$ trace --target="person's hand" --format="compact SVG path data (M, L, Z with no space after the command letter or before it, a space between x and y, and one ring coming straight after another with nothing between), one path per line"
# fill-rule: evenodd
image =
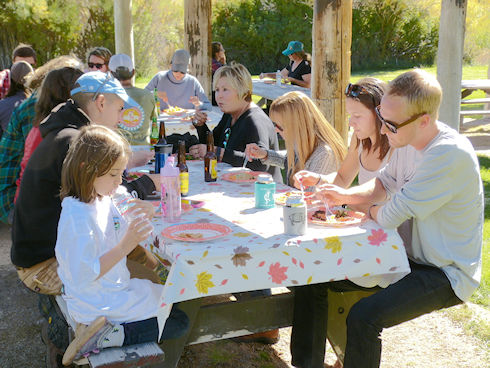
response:
M320 174L312 172L305 170L301 170L294 175L293 180L293 186L299 189L301 188L301 186L300 182L301 182L304 188L305 188L317 185L320 181Z
M253 143L251 143L246 145L245 154L248 158L249 161L252 161L252 159L263 159L267 157L267 151L264 149L260 148L257 144Z
M282 78L286 79L288 77L289 73L286 69L284 69L280 71L280 73L282 77Z
M130 200L131 205L128 210L127 213L129 217L144 217L150 220L152 219L155 214L155 209L153 205L148 201L144 201L139 199L134 199Z
M193 124L196 126L200 126L204 125L207 121L208 117L206 112L197 110L195 114Z
M226 56L223 52L223 56L219 61L220 63L224 65L226 64Z
M127 231L122 240L121 245L127 255L130 252L141 242L148 238L153 230L151 223L146 217L137 217L130 222Z
M127 167L127 169L129 169L147 164L153 157L154 159L154 151L133 151L131 157L128 162Z
M316 187L315 197L327 202L329 206L341 205L349 202L347 201L348 195L346 189L337 186L332 184L325 184Z
M189 101L191 103L194 105L196 109L201 105L201 103L198 97L196 96L190 96Z
M196 158L203 159L207 151L207 146L203 144L198 144L191 146L189 149L189 154Z
M159 191L161 187L160 174L147 174L147 175L153 182L157 191Z
M259 78L262 79L264 78L264 73L260 73Z
M166 92L164 91L157 91L157 94L159 98L167 104L168 104L168 97Z

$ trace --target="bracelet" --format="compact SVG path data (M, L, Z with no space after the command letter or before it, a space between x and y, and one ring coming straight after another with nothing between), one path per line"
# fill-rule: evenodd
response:
M220 157L221 155L221 149L223 149L219 146L218 145L216 149L217 161L219 162L221 161Z

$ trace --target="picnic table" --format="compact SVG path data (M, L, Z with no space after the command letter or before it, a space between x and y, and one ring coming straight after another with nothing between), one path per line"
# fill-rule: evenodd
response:
M490 79L483 79L479 80L462 80L461 104L486 104L487 107L479 110L460 110L460 125L463 124L464 116L476 116L481 115L485 116L490 115L490 111L489 107L490 101L490 97L488 97L477 99L470 99L466 97L470 96L474 91L480 90L484 91L488 96L490 93Z
M188 132L196 136L197 136L197 131L192 124L191 120L186 120L186 118L194 113L194 109L188 113L183 114L178 116L174 115L169 115L163 112L158 117L158 122L164 121L165 123L166 135L177 134L184 134ZM222 117L223 113L217 106L213 106L211 111L206 111L208 118L207 124L210 130L213 130L218 124Z
M299 91L304 93L311 98L311 93L310 89L290 84L282 83L278 85L272 80L261 80L253 79L253 95L262 97L257 104L257 105L261 106L265 104L269 105L272 101L279 97L288 92L295 91Z
M201 301L208 296L280 287L287 287L338 280L367 277L380 274L389 275L398 280L410 272L408 262L401 238L395 230L387 230L370 220L359 226L336 228L309 225L306 236L293 236L284 234L281 206L265 210L254 208L254 183L239 183L224 181L219 177L231 168L228 164L218 163L218 182L204 183L202 161L188 161L190 184L188 200L203 202L201 207L191 209L182 215L179 223L168 223L158 216L153 219L155 231L144 245L162 259L170 260L171 266L165 288L161 298L159 322L165 321L173 303L179 302L191 319L190 333L177 341L164 341L165 367L175 367L185 344L235 337L249 333L250 322L247 318L257 318L257 315L250 315L251 303L239 309L236 302L233 312L227 314L225 306L218 306L213 315L209 309L202 311ZM181 227L176 233L195 230L199 227L205 235L208 228L213 231L220 226L228 228L230 232L215 240L200 242L174 240L168 237L176 226ZM258 303L262 308L258 313L266 316L258 319L268 327L266 318L271 318L265 307L278 308L277 302L265 297ZM277 192L284 192L293 189L278 183ZM225 326L215 318L222 318L231 326ZM238 322L244 323L248 328L237 328Z

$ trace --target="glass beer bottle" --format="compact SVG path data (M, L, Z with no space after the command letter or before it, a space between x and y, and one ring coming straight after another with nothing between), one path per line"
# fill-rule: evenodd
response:
M161 113L160 101L158 97L157 88L154 88L154 97L156 110L158 115Z
M209 131L207 133L207 152L204 158L204 178L205 182L213 182L217 180L217 157L214 151L214 143L213 132Z
M158 141L158 127L157 118L153 116L152 121L150 137L150 143L152 146L156 144Z
M186 156L185 158L186 152L185 141L179 141L179 145L178 162L177 166L179 169L181 196L187 196L189 189L189 175L188 168L186 164Z
M167 144L166 137L165 123L163 119L162 121L161 119L160 124L158 138L157 145L162 145Z

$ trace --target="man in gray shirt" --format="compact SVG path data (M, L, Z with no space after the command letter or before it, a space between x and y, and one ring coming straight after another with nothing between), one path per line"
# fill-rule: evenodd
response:
M434 77L418 68L399 76L391 82L376 111L383 125L381 132L387 136L391 146L397 148L389 164L375 179L360 186L346 189L331 185L325 185L319 188L321 194L332 204L348 204L362 210L383 227L396 228L403 224L399 230L405 245L411 268L409 275L355 304L347 316L347 342L343 368L362 367L379 367L381 355L381 331L435 310L449 307L467 301L478 286L481 278L483 215L483 190L477 157L469 141L451 128L437 120L442 93L440 85ZM295 309L291 342L293 365L304 368L308 367L323 368L328 306L326 299L326 289L343 290L358 289L348 280L296 288Z

